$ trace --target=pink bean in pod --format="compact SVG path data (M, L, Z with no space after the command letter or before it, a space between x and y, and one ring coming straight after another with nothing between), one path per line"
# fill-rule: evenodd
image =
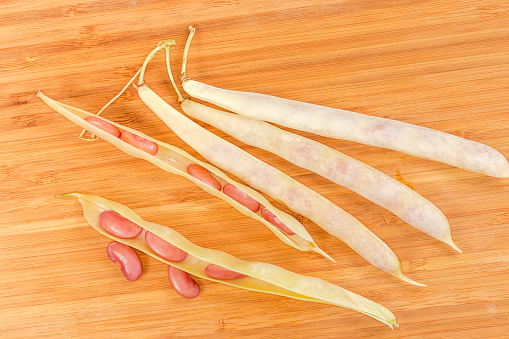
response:
M290 229L275 215L267 209L266 208L262 208L261 210L261 214L264 219L268 221L272 224L280 229L284 232L289 235L294 235L295 233Z
M150 232L147 231L145 235L145 240L147 244L156 254L165 259L171 262L180 262L187 258L187 253L184 251L166 241Z
M122 140L131 145L152 155L155 155L158 151L158 147L157 143L141 137L128 131L123 131L120 137L121 139Z
M138 280L142 273L142 265L138 255L132 248L124 244L117 242L113 242L108 245L107 250L108 257L115 263L121 267L122 272L126 278L130 281L134 281Z
M248 276L245 275L214 264L209 264L205 269L205 273L210 277L216 279L223 280L227 280L240 279Z
M192 164L187 167L187 170L188 174L189 174L197 179L218 190L221 190L221 185L218 180L217 180L212 176L208 170L201 166L196 164Z
M257 212L260 208L260 203L253 198L248 195L235 186L228 183L223 188L223 192L231 198L236 201L248 208L253 212Z
M121 134L120 130L115 126L103 120L96 117L88 117L84 120L103 130L113 135L118 138Z
M175 291L180 295L186 298L194 298L198 296L200 292L200 287L192 277L188 273L170 265L168 269L168 274L170 282Z
M103 229L110 234L114 236L119 238L128 239L133 238L139 235L143 231L142 227L123 217L118 213L114 211L105 211L100 214L99 218L99 222Z

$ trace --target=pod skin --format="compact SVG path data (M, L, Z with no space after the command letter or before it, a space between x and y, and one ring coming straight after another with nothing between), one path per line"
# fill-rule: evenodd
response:
M499 178L509 178L509 163L503 155L492 147L473 141L435 130L393 120L356 113L257 93L227 90L211 86L192 80L184 79L182 86L187 93L195 98L209 102L233 112L254 119L271 122L283 126L328 137L356 142L376 147L391 149L417 157L440 162L469 171Z
M162 99L144 83L141 76L145 73L142 68L139 82L138 93L143 102L178 136L206 159L217 166L233 174L254 188L264 193L315 223L330 234L341 240L371 264L375 267L408 283L420 286L426 286L410 279L402 273L400 261L390 247L350 214L316 192L273 167L263 162L239 148L205 129L180 113ZM169 56L167 52L167 66L170 77ZM284 223L289 226L286 222L278 217Z
M275 154L296 165L314 172L341 186L345 187L390 211L415 228L449 245L461 253L461 251L452 240L450 225L445 215L431 202L400 182L364 163L320 143L296 134L284 130L265 122L244 117L240 115L218 110L187 99L181 103L182 110L190 116L213 126L246 144L266 150Z
M56 101L46 96L40 90L35 94L52 108L59 113L74 123L113 145L122 151L130 155L150 162L165 171L185 177L207 192L225 201L240 212L252 218L261 222L266 226L282 241L286 244L302 251L314 251L333 261L335 261L319 248L302 224L292 216L276 208L261 194L247 186L232 180L223 172L217 168L201 161L184 151L176 147L154 139L140 132L100 117L96 117L124 131L128 131L141 137L156 143L158 147L158 153L154 156L127 143L92 124L88 123L84 118L97 116L82 110ZM262 218L261 214L254 213L246 207L216 189L188 174L186 170L188 165L193 163L200 165L219 178L235 186L255 199L274 214L297 234L292 236L282 232L274 225Z
M144 252L168 265L176 267L192 275L205 279L249 290L284 296L300 300L309 301L344 307L360 312L374 318L392 328L397 325L394 315L386 308L366 298L320 279L297 274L274 265L260 262L247 262L221 251L208 249L193 244L180 234L168 227L145 221L129 208L121 204L97 196L74 193L62 194L58 197L71 196L77 197L82 205L85 219L95 230L107 237L130 246ZM112 210L184 251L188 253L186 259L178 263L166 261L150 250L141 236L134 239L122 239L114 237L103 230L99 223L99 214L106 210ZM211 263L248 276L242 279L230 280L219 280L211 278L205 274L205 268Z

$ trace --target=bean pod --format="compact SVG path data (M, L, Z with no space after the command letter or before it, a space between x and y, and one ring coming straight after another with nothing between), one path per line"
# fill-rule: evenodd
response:
M46 96L40 91L36 95L56 111L71 121L95 135L109 142L121 150L133 156L146 160L168 172L185 177L207 192L220 198L242 213L263 223L281 240L286 244L302 251L313 251L333 260L317 246L302 224L290 215L276 208L261 194L247 186L234 181L220 170L197 159L181 149L154 139L142 133L79 109L56 101ZM296 234L291 235L281 232L272 224L264 219L259 212L255 213L247 207L228 196L220 188L227 184L231 184L256 201L262 206L274 213L283 223ZM104 126L111 126L118 128L122 136L119 138L117 133L112 134L110 129ZM90 117L102 121L93 123L87 121ZM124 134L124 140L121 139Z
M129 239L117 239L103 229L99 222L99 215L103 212L105 207L118 213L148 231L187 253L187 258L180 262L170 262L159 256L155 256L158 260L195 276L229 285L254 291L269 293L307 301L317 302L351 309L363 313L376 319L392 328L397 323L394 315L386 308L366 298L320 279L297 274L277 266L260 262L249 262L241 260L221 251L207 249L193 244L179 233L167 227L153 223L146 222L133 211L123 205L97 196L74 193L61 195L77 197L82 205L85 218L90 225L100 233L153 256L153 252L147 244L139 238ZM245 277L230 280L213 278L206 274L206 269L211 265L215 265L231 271L245 275Z

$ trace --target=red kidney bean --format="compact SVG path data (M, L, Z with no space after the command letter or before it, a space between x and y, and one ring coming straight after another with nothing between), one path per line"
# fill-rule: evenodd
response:
M150 232L147 231L145 235L145 240L147 244L156 254L165 259L172 262L180 262L184 260L187 256L186 252L171 244L159 237Z
M196 164L192 164L187 167L187 170L188 174L189 174L197 179L218 190L221 190L222 187L218 180L217 180L212 176L208 170L201 166Z
M113 135L118 138L121 134L120 130L115 126L105 121L95 117L88 117L84 120L103 130Z
M156 154L158 150L158 145L154 142L127 131L122 131L120 139L131 145L152 155Z
M248 195L235 186L231 184L227 183L223 188L223 192L234 200L238 202L251 210L251 211L256 212L260 209L260 203L253 198Z
M237 272L235 272L220 266L213 264L209 264L205 269L205 273L210 277L215 279L226 280L240 279L248 276L245 275Z
M263 207L262 209L261 207L261 214L263 218L289 235L294 235L295 233L290 229L275 215L267 209Z
M186 298L194 298L198 296L200 292L200 287L192 277L188 273L170 265L168 269L168 274L170 282L175 291L180 295Z
M139 235L143 231L142 227L123 217L118 213L114 211L105 211L100 214L99 218L99 222L103 229L110 234L119 238L128 239L133 238Z
M107 250L108 257L115 263L120 266L123 273L126 278L130 281L134 281L138 280L142 273L142 265L138 255L132 248L124 244L117 242L113 242L108 245Z

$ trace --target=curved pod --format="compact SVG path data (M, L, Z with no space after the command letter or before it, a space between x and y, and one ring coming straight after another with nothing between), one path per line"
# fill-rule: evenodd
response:
M275 154L296 165L314 172L341 186L345 187L390 211L415 228L449 245L461 253L461 251L453 242L449 223L443 212L428 200L402 183L366 164L320 143L294 133L288 132L263 121L250 119L237 114L230 113L212 108L190 100L184 100L181 104L182 109L190 116L213 126L246 144L266 150Z
M330 234L340 239L367 261L377 268L411 284L424 286L406 277L402 272L400 261L390 247L350 214L316 192L273 167L263 162L234 145L210 132L189 119L169 105L145 84L138 86L138 94L145 104L178 136L201 155L213 164L233 174L245 182L250 186L264 193L315 223ZM281 235L286 234L280 231L276 226L272 225ZM282 222L288 226L287 221L278 217ZM300 230L290 228L299 235Z
M302 251L313 251L333 260L315 244L312 238L302 224L292 216L276 208L262 195L248 186L234 181L219 169L197 159L188 153L174 146L161 142L133 129L121 125L101 117L97 117L89 112L56 101L46 96L39 90L36 95L40 98L49 106L72 122L113 145L122 151L132 156L145 160L166 171L186 178L207 192L225 201L241 213L261 222L267 227L282 241L286 244ZM225 184L229 183L235 186L259 202L273 213L297 234L292 236L284 234L269 222L263 219L259 213L255 213L233 199L199 179L187 173L187 167L191 164L196 164L204 168ZM127 131L157 144L158 150L155 156L123 141L119 138L86 121L87 117L95 117L119 128L122 132Z
M348 308L365 314L385 324L390 327L397 326L395 317L388 309L366 298L335 285L317 278L300 275L277 266L260 262L250 262L241 260L224 252L203 248L192 243L179 233L168 227L145 221L133 211L124 205L97 196L74 193L68 193L60 196L73 196L78 198L82 206L85 219L95 230L107 237L133 247L165 263L195 276L244 289L283 296L301 300L321 303ZM176 263L167 261L158 256L154 255L146 243L137 239L120 239L113 236L103 230L99 223L99 214L105 209L109 209L119 213L143 228L188 253L188 257L184 261ZM246 275L244 279L220 280L211 278L205 273L205 269L210 263Z

